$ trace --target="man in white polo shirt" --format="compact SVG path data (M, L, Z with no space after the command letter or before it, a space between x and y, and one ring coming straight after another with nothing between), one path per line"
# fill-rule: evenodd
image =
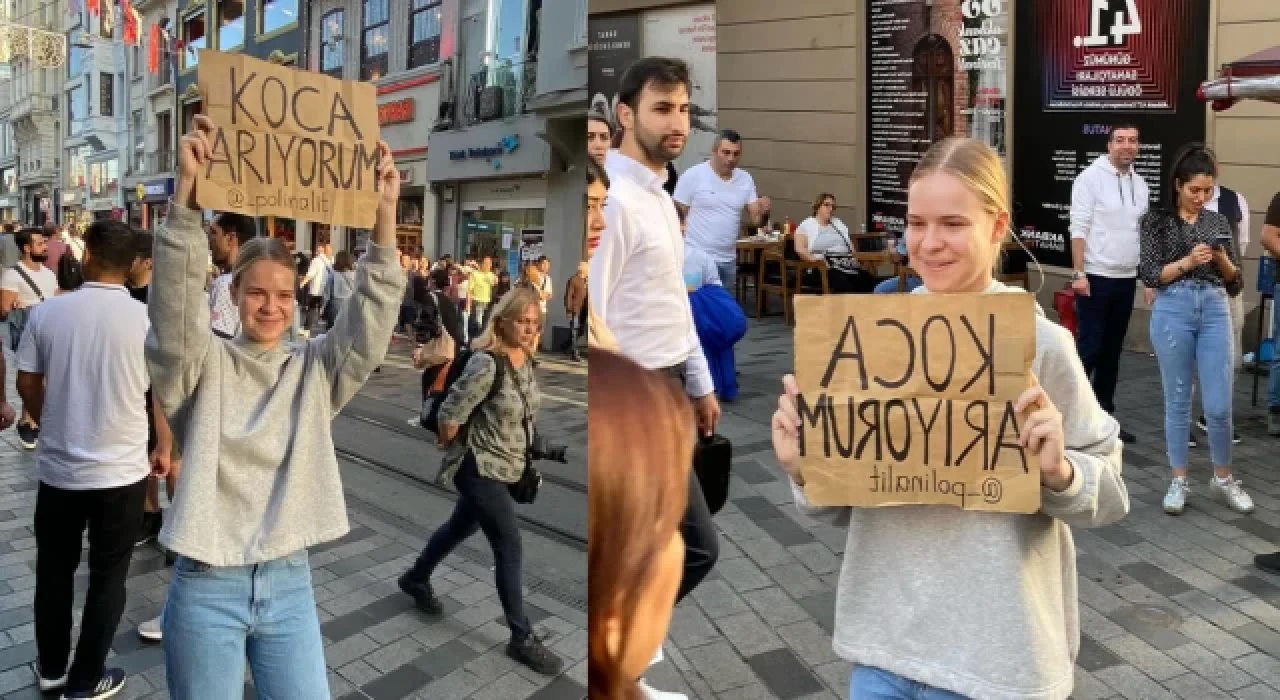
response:
M771 207L770 198L758 196L754 181L750 174L737 167L742 151L741 136L734 130L725 130L720 133L710 159L691 167L678 179L673 197L682 220L686 225L686 241L689 246L707 253L716 263L721 283L729 290L735 289L737 264L737 246L743 211L747 211L752 227L760 226Z
M104 666L125 605L125 584L135 539L142 522L146 484L150 474L146 401L150 380L143 350L149 327L146 306L134 299L124 285L137 253L133 231L121 221L99 221L88 227L83 286L75 292L48 299L33 310L17 353L17 388L32 416L43 426L37 457L39 484L34 520L37 554L34 627L39 661L33 665L42 692L65 689L63 697L79 700L111 697L124 685L124 671ZM80 561L82 537L87 526L89 544L89 582L79 640L70 667L74 577ZM168 467L157 465L157 477Z

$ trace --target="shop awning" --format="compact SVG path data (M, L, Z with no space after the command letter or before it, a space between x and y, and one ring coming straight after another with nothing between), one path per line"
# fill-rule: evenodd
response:
M1211 101L1215 112L1228 109L1241 99L1256 99L1280 104L1280 45L1245 57L1224 65L1220 71L1218 78L1202 83L1197 94L1203 100Z

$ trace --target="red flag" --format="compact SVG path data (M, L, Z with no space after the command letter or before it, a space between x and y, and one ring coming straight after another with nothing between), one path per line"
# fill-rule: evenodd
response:
M160 52L162 41L162 31L158 24L152 24L148 45L148 71L153 74L158 74L160 69Z
M124 21L123 41L130 46L139 44L139 29L140 19L138 13L132 5L129 0L121 0L121 9Z
M99 0L88 0L87 5L88 10L92 15L96 16L100 14Z

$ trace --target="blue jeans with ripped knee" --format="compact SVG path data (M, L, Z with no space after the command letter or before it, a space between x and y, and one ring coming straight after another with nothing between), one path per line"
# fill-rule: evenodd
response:
M1233 358L1232 325L1227 292L1221 286L1193 280L1180 280L1158 290L1150 321L1150 334L1160 368L1165 405L1165 428L1167 449L1171 468L1185 468L1188 464L1188 454L1193 376L1199 379L1208 431L1211 456L1214 466L1226 466L1231 464L1232 432Z

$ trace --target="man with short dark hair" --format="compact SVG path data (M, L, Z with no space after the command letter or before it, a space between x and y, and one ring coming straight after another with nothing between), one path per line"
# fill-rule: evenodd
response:
M613 138L613 127L603 112L598 110L592 110L588 112L587 133L587 151L590 158L603 168L606 155L610 148Z
M104 666L125 605L125 584L135 537L141 523L146 482L152 472L147 453L148 433L145 397L150 384L144 349L149 323L145 306L132 298L124 285L136 258L136 243L130 227L119 221L98 221L87 232L83 286L74 293L51 298L33 311L18 351L18 390L33 417L41 422L45 433L37 454L39 485L34 521L37 548L35 626L38 660L33 665L42 692L64 689L63 699L76 700L107 698L119 692L125 681L124 670ZM74 582L86 526L89 544L89 580L79 641L70 667ZM163 466L154 475L164 477Z
M742 154L742 140L738 132L726 129L719 134L709 160L696 164L680 175L675 188L673 198L685 227L685 244L706 253L715 263L721 283L729 290L735 289L737 269L737 247L744 210L752 227L759 227L771 209L771 199L758 195L752 175L737 166Z
M690 127L689 111L691 82L687 65L678 59L651 57L634 62L621 79L617 112L623 139L619 149L606 155L606 168L611 186L605 209L606 228L589 266L588 289L597 320L613 334L622 353L647 368L664 372L683 384L694 404L700 437L712 435L720 414L712 377L697 334L683 276L684 247L680 221L670 195L664 188L668 166L684 149ZM676 598L681 599L692 591L714 567L719 551L718 536L699 482L691 469L686 512L679 527L686 546L683 577ZM651 699L684 697L655 690L642 683L642 689Z
M210 285L209 299L211 326L214 333L223 338L232 338L239 332L240 326L239 312L230 292L231 275L240 247L257 236L256 224L249 217L233 212L224 212L217 216L209 228L209 242L214 264L221 272Z
M1107 142L1107 152L1079 174L1073 183L1070 213L1070 230L1073 262L1072 285L1076 295L1078 326L1077 348L1084 368L1100 405L1108 414L1115 411L1114 398L1120 359L1135 298L1140 247L1138 221L1149 206L1148 186L1133 167L1140 150L1139 130L1133 124L1122 123L1113 126ZM1122 429L1119 434L1123 442L1132 443L1135 436Z
M53 271L43 265L47 255L47 247L42 229L24 227L13 236L22 256L18 263L0 272L0 318L8 321L11 348L16 351L31 312L36 306L55 295L58 290L57 278ZM25 449L34 450L38 445L40 429L39 423L24 406L17 430L20 442Z

